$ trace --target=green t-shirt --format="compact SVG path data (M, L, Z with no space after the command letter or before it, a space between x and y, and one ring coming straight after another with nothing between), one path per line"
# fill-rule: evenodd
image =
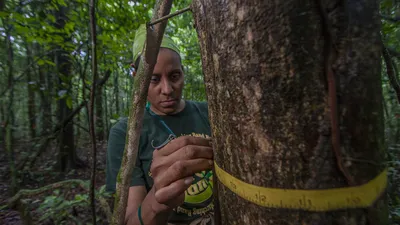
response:
M153 180L151 176L150 169L152 160L153 146L159 146L168 138L170 134L167 128L161 123L160 118L162 119L175 135L179 136L190 135L194 136L211 137L211 132L208 117L207 103L201 102L186 101L185 108L177 114L157 117L152 115L146 110L144 114L143 126L140 139L138 155L132 178L131 186L135 186L144 185L149 192L153 185ZM195 174L193 183L185 192L185 203L175 209L169 220L170 223L182 224L197 223L198 220L211 220L214 206L212 201L213 193L212 194L213 178L212 171L203 171L205 172ZM120 120L111 128L108 142L107 155L106 184L106 189L111 192L115 192L116 182L116 178L118 174L125 145L128 118L124 118Z

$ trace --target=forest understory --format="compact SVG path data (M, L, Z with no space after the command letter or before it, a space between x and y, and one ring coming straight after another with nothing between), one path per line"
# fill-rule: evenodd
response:
M88 190L78 187L73 187L68 185L64 188L50 190L34 196L25 199L28 206L25 210L30 214L31 224L57 224L55 218L61 219L64 216L63 224L81 224L76 222L90 221L91 212L89 208ZM90 176L90 154L91 144L88 138L86 142L82 141L76 151L79 158L84 163L78 168L72 170L66 174L54 172L54 167L56 163L56 155L54 155L54 145L50 146L46 152L37 160L33 168L28 171L24 171L19 174L20 189L36 189L62 181L74 179L79 179L85 181L89 180ZM10 197L10 182L8 161L4 149L0 149L0 224L19 225L24 225L20 210L3 209ZM96 182L96 189L99 189L105 182L106 154L106 142L97 142L97 159ZM15 147L17 157L20 153L30 147L29 143L20 142L22 143ZM98 206L98 224L107 224L104 214ZM82 201L74 207L72 201L82 197ZM50 211L47 207L53 207L54 211ZM46 214L49 218L41 220ZM42 204L47 199L47 204Z

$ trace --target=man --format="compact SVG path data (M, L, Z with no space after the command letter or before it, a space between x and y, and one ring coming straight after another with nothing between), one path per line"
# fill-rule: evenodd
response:
M210 128L206 103L187 101L182 99L182 91L184 84L184 75L178 48L169 37L164 36L148 90L148 101L150 105L145 111L142 131L140 139L138 156L134 170L129 194L128 205L126 211L126 223L130 225L171 224L213 224L212 181L212 174L213 154L210 137ZM108 191L115 192L116 179L120 166L125 144L127 125L126 117L113 126L110 132L107 153L106 187ZM145 27L141 26L135 36L133 51L135 67L138 68L139 59L145 40Z

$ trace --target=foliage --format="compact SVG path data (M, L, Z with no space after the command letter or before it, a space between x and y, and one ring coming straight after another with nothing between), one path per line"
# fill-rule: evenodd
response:
M388 148L387 154L388 154L387 160L389 169L389 175L390 185L388 190L388 194L390 214L390 219L393 224L400 223L400 176L399 172L400 164L400 106L396 99L396 93L391 87L386 72L386 66L383 62L382 75L382 86L384 95L385 121L385 129L386 141ZM393 22L386 19L382 19L382 30L381 34L385 46L395 51L400 52L400 45L399 41L400 37L400 30L399 28L400 22ZM381 14L391 18L398 18L400 14L400 5L398 1L386 0L381 1ZM399 68L399 58L392 57L393 62L395 67ZM396 71L398 79L400 80L399 71Z
M91 219L86 217L87 221L83 220L76 212L77 207L82 210L89 209L90 205L88 193L82 194L78 193L70 200L65 198L65 193L61 193L58 189L53 191L53 194L46 196L43 202L39 206L38 210L42 215L38 220L39 223L43 223L47 221L50 221L55 224L68 224L68 221L73 221L77 224L87 224ZM103 198L109 198L111 197L109 193L105 191L105 186L103 185L100 189L95 191L96 199ZM97 217L98 222L102 217Z

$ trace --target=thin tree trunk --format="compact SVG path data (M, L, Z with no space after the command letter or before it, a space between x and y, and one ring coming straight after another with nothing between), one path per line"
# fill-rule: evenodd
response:
M96 115L95 119L96 125L96 130L97 140L101 141L104 140L105 132L105 126L103 108L103 87L105 83L104 80L107 81L111 75L111 70L107 70L104 75L104 76L101 81L97 79L97 92L95 98L96 96ZM107 109L107 105L105 105L106 107ZM98 102L101 101L100 103Z
M103 120L104 122L104 136L107 137L108 137L109 123L109 109L112 109L113 105L114 104L108 104L107 91L107 86L104 86L104 101L103 105L105 106L105 111Z
M5 28L5 32L6 36L5 41L5 45L7 52L8 79L8 88L10 89L8 98L8 102L6 106L7 116L6 114L5 128L6 136L5 140L6 150L8 157L9 164L11 177L11 182L10 189L12 194L14 194L18 191L17 176L17 172L15 168L14 145L13 129L15 122L14 114L13 110L14 96L14 80L13 76L14 70L14 54L10 31L11 33L12 26L9 26L7 21L3 20L2 21Z
M103 112L103 94L102 87L98 87L97 89L96 100L96 107L95 105L96 113L95 121L96 123L96 134L97 140L101 141L104 140L104 131Z
M396 94L397 100L400 105L400 84L397 78L397 71L396 71L394 63L395 63L392 59L388 51L384 46L382 43L383 49L383 57L386 64L386 71L389 81L390 85L393 89Z
M0 147L4 147L5 150L6 148L6 122L5 109L4 104L5 106L5 102L1 97L0 102L0 135L1 139L0 141L2 146ZM0 1L0 11L3 11L5 6L5 1ZM7 42L5 46L7 49ZM4 20L1 21L4 22Z
M380 23L377 2L372 0L358 1L308 1L218 0L194 0L192 9L200 43L213 139L213 144L216 164L228 173L245 182L258 186L282 189L325 189L365 184L383 171L384 148L380 55ZM222 224L304 224L336 224L340 225L361 224L386 224L387 219L385 194L368 210L359 208L322 212L291 210L279 205L262 207L240 197L223 185L217 176L218 192Z
M33 82L30 70L26 70L27 78L27 83L26 81L27 88L28 100L27 100L29 128L31 140L32 139L36 137L36 115L35 111L36 111L35 97L35 93L33 89L32 80ZM30 65L32 56L29 44L27 42L26 44L27 64L28 65Z
M90 0L90 8L89 12L90 18L91 42L92 72L93 78L90 96L89 117L89 123L90 131L92 146L92 161L90 191L90 200L92 215L92 224L96 225L96 213L95 200L96 164L96 136L94 107L96 94L96 89L101 90L101 86L98 88L96 84L98 75L97 72L97 56L96 47L97 49L96 40L96 17L95 12L96 0ZM101 118L102 114L97 114L97 117ZM96 95L101 95L101 91Z
M80 70L81 86L82 84L81 93L83 101L86 101L87 96L86 95L86 81L85 83L86 75L86 70L88 66L89 60L89 54L87 54L85 58L85 61L83 65L83 69ZM81 121L82 121L83 125L81 124L83 127L87 127L89 126L88 123L89 119L87 107L84 108L87 110L83 110L82 114L83 118ZM82 137L78 135L77 135L77 137ZM80 128L79 131L81 130ZM89 157L89 154L88 155Z
M73 123L69 123L60 133L59 137L59 141L58 170L64 172L68 170L76 167L76 155L74 145ZM58 78L59 82L59 91L66 91L66 96L71 96L71 82L69 77L71 76L71 61L69 57L69 53L60 47L62 46L57 46L58 50L56 53L56 62L58 75L67 78L67 82L62 82L61 77ZM61 122L71 113L71 109L67 106L67 98L63 98L58 101L58 121ZM59 6L59 9L56 13L56 28L61 29L65 26L66 22L66 16L67 8L63 6ZM68 42L70 41L70 37L64 37L64 41Z
M50 132L52 124L52 116L51 114L52 110L50 98L51 91L50 86L48 80L51 80L51 73L48 73L46 77L46 71L44 66L42 65L38 65L39 80L39 84L40 106L41 111L40 118L40 122L38 123L42 124L41 130L41 134L47 134ZM35 44L35 49L38 54L40 54L41 50L41 49L39 44Z
M120 225L125 224L125 216L130 184L135 163L137 157L140 133L141 132L144 112L150 80L157 58L162 39L168 19L161 22L153 26L153 29L147 28L146 42L143 57L141 61L135 81L135 87L132 92L132 103L129 117L127 133L127 141L122 159L121 168L119 172L116 187L117 191L115 197L115 201L114 212L111 225ZM153 21L169 14L172 6L172 0L163 1L159 0L156 4L152 20Z
M6 132L5 128L6 123L5 108L4 110L5 101L2 99L0 99L0 134L1 140L0 138L1 145L0 145L3 149L7 149L5 147L5 136Z
M116 113L118 116L120 112L119 97L120 99L119 94L119 82L118 75L119 77L118 70L113 70L115 71L114 74L114 97L116 109Z

